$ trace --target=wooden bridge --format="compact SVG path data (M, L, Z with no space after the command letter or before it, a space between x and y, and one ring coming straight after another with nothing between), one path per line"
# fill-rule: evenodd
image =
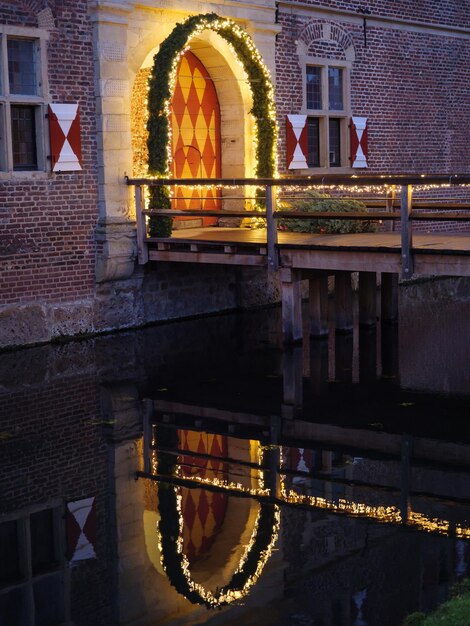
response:
M316 337L328 333L327 309L328 275L335 274L336 328L345 331L352 329L351 272L359 272L360 324L374 324L377 318L376 304L377 278L379 274L382 290L382 318L394 318L397 313L397 280L427 275L470 276L470 205L459 198L453 201L421 199L413 201L413 190L441 186L455 187L470 184L470 175L421 177L417 176L335 176L267 179L129 179L127 184L135 186L135 197L139 264L156 261L253 266L279 273L282 289L283 331L286 342L302 340L301 281L309 280L310 333ZM230 209L221 211L191 210L180 211L170 210L150 211L145 208L145 188L152 186L211 186L220 190L220 198ZM297 193L310 187L330 191L337 197L346 192L358 199L364 199L356 192L367 191L367 212L307 212L276 208L276 196ZM381 224L380 232L337 234L318 234L280 231L277 223L288 218L299 220L311 219L376 221ZM155 238L148 235L146 220L147 215L187 218L217 218L218 226L173 229L170 237ZM469 227L457 233L413 232L414 222L428 223L437 221L464 224ZM263 210L240 210L240 206L259 204L259 189L264 189L262 200ZM260 217L264 220L262 228L243 227L250 218L260 222ZM252 193L234 194L233 188L249 189ZM398 231L388 228L398 222L400 226Z

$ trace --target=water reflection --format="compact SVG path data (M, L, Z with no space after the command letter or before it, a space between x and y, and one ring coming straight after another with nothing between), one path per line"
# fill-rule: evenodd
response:
M468 399L401 390L396 325L385 325L313 342L301 348L284 349L278 331L277 309L238 316L223 316L90 340L2 354L0 365L0 625L74 625L242 624L361 626L397 626L407 611L429 609L445 597L450 582L468 574L470 511Z

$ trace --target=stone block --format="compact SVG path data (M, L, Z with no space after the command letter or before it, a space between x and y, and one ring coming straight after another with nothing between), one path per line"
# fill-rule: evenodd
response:
M83 301L55 305L51 307L49 312L51 332L53 338L87 334L92 333L94 329L93 324L93 300L85 300Z
M49 373L49 363L51 346L41 346L27 350L2 353L0 361L0 389L11 390L20 389L26 386L33 385L39 385L43 383L47 380Z
M0 347L30 344L49 341L51 337L50 328L46 307L35 303L22 306L12 306L6 307L0 310Z

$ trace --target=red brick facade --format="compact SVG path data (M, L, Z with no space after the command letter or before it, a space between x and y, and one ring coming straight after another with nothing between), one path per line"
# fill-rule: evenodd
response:
M15 173L0 172L0 253L2 261L0 280L0 304L5 305L35 301L50 302L62 302L90 297L93 293L95 253L94 234L98 208L97 189L96 126L93 75L92 27L88 17L86 0L66 0L52 5L53 27L42 29L49 31L49 40L45 41L47 65L45 69L50 91L44 95L44 103L78 103L80 108L83 171L50 174L50 163L46 165L47 172ZM48 6L45 1L3 3L0 12L0 23L15 26L38 27L42 19L37 17ZM46 119L41 130L48 134Z
M113 98L123 100L134 67L129 44L110 40L93 42L97 11L103 10L103 23L107 23L108 4L83 0L34 0L19 2L8 0L0 6L0 34L40 39L43 83L40 106L43 118L38 129L44 149L43 161L34 172L12 171L4 163L5 96L0 94L0 347L48 341L55 337L92 333L143 324L158 320L195 315L239 307L241 299L256 305L277 299L275 286L236 268L145 267L145 271L135 265L136 248L132 206L124 184L125 167L112 160L132 147L126 144L128 110L115 114ZM312 57L346 62L350 76L350 115L368 119L368 173L470 173L468 149L470 61L470 6L460 1L358 1L326 0L322 2L282 2L267 8L273 34L280 27L276 40L276 98L279 126L279 170L286 172L285 115L302 113L304 80L299 48ZM50 104L80 104L82 171L51 172L46 106ZM126 15L132 14L132 3L114 3L115 22L127 37ZM102 80L97 59L105 66L121 63L112 77ZM104 100L109 106L108 120L101 110ZM346 157L340 170L352 172ZM365 28L361 11L368 12ZM468 191L452 190L454 197ZM172 291L167 290L170 275Z
M470 81L470 45L469 32L463 28L470 23L470 7L460 2L384 2L378 1L353 3L329 0L321 3L321 8L329 7L332 11L319 10L316 2L286 3L279 9L278 20L283 30L277 37L276 58L278 116L281 133L279 162L281 170L285 170L285 115L301 113L304 79L297 55L298 41L303 42L309 56L335 60L345 60L348 47L352 45L354 53L350 75L351 115L367 117L369 132L369 173L468 173L470 169L468 146L470 119L470 101L468 97L468 85ZM370 9L364 31L362 9Z

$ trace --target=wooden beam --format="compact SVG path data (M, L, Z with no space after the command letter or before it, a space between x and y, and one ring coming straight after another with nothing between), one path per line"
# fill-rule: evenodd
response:
M268 264L268 268L274 271L278 271L279 264L277 244L278 243L277 230L277 221L274 216L274 203L275 201L274 190L271 185L267 185L265 191L266 213L267 234Z
M370 326L375 325L377 318L377 280L375 272L359 272L359 324L362 326Z
M310 335L313 337L320 337L328 335L328 273L319 271L311 273L308 277L309 283L309 321Z
M413 264L412 249L413 245L412 238L412 227L410 219L412 208L412 186L409 184L401 187L401 244L402 266L401 275L403 279L410 279L413 275Z
M283 339L285 343L294 343L301 342L303 337L302 320L301 297L300 280L299 273L289 268L281 268L282 319Z
M233 265L240 265L266 267L266 260L264 256L253 254L252 255L215 253L207 252L186 252L169 250L161 251L149 250L149 259L153 261L179 262L212 264Z
M148 252L148 246L146 240L146 224L145 217L143 210L142 187L138 185L135 188L135 199L136 221L136 236L137 240L138 262L141 265L147 263L149 259Z
M336 250L288 249L287 246L280 249L280 256L281 266L286 266L304 269L312 269L358 271L369 271L372 267L378 272L400 272L401 264L401 257L399 249L379 252Z
M296 416L298 412L302 407L303 401L303 351L301 346L288 346L283 353L283 399L282 416L288 418L292 418Z
M398 274L392 273L382 273L381 278L381 312L380 314L381 320L388 321L396 321L398 318Z
M305 186L337 184L348 185L355 187L363 185L390 185L411 185L434 184L457 185L470 183L470 174L449 174L422 176L414 174L367 175L319 174L313 174L301 177L265 178L182 178L178 179L170 178L133 178L127 177L125 182L130 185L167 186L181 185L185 186L198 185L219 187L220 186L263 186L267 185L282 186Z
M335 293L334 297L335 305L335 327L338 332L351 332L353 329L353 310L352 293L351 276L350 272L341 271L335 273Z

